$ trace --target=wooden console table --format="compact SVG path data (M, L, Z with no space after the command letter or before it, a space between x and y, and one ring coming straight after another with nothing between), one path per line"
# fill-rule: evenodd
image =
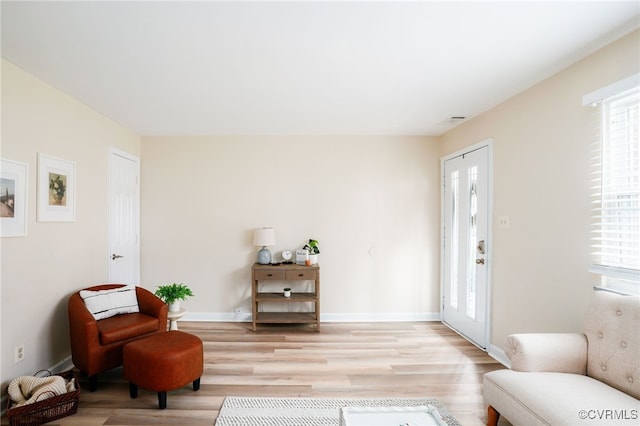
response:
M256 324L261 323L316 324L316 331L320 331L320 275L319 264L309 266L293 264L265 265L255 263L252 268L252 321L253 331L256 331ZM296 292L294 287L290 297L284 297L283 292L260 292L258 288L259 281L314 281L314 288L312 292ZM286 302L290 303L305 302L313 302L315 311L309 312L259 312L259 305L263 302Z

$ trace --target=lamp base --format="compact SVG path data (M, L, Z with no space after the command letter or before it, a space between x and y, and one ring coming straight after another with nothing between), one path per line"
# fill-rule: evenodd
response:
M257 263L262 264L270 264L272 259L271 252L266 246L261 248L258 252L258 258Z

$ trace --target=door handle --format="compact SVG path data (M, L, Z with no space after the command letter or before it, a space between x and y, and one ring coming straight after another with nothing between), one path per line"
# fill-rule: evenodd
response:
M485 259L483 258L480 258L476 259L476 264L480 265L484 265L485 263Z
M114 260L119 259L117 258L122 258L125 256L114 254L113 253L111 259Z

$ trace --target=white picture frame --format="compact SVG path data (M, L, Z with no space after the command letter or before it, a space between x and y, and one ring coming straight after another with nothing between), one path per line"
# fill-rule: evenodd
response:
M27 232L28 179L28 164L21 162L5 159L0 159L0 237L21 237L26 236Z
M76 202L76 166L75 162L61 159L40 153L38 155L37 198L37 218L39 222L75 222Z

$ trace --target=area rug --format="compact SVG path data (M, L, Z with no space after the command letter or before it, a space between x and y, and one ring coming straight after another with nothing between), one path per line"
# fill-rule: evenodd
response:
M434 398L308 398L244 397L228 396L224 401L215 424L217 426L340 426L340 408L347 407L406 407L430 405L436 407L443 420L450 426L461 426L459 422L452 416L438 399Z

